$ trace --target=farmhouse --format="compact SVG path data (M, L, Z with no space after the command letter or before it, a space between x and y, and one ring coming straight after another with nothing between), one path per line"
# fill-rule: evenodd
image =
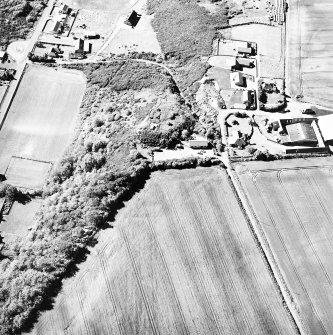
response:
M206 139L196 139L192 140L189 140L189 147L192 148L207 148L208 146L208 140Z

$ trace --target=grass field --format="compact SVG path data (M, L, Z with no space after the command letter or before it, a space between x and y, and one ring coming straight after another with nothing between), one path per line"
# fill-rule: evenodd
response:
M332 39L333 25L332 21L333 9L332 3L326 0L297 0L290 3L287 25L288 58L287 79L287 93L293 96L299 94L304 96L304 100L313 103L329 107L333 107L333 99L331 91L333 86L333 43Z
M78 72L72 72L44 67L30 65L20 85L0 134L0 172L4 174L9 164L12 156L16 156L31 159L45 161L54 161L60 158L73 135L76 119L85 88L85 81L82 75Z
M81 8L94 10L111 11L122 11L127 8L128 8L133 4L135 4L136 0L65 0L64 2L68 4L73 8Z
M251 234L224 170L216 168L206 169L201 168L194 170L156 172L146 184L144 189L133 197L118 214L113 228L101 232L96 246L90 249L90 254L74 277L65 280L61 291L55 301L53 309L42 314L31 334L224 334L295 334L294 329L258 248Z
M332 312L333 308L333 296L332 292L333 270L332 258L333 254L333 208L331 204L333 193L333 160L328 158L322 159L317 159L297 161L281 162L277 165L261 163L243 165L238 168L241 181L253 207L262 229L269 242L276 260L280 267L289 289L296 309L299 313L307 334L333 334Z

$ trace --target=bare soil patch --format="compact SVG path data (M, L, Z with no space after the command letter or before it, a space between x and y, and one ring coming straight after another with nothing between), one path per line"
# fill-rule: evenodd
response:
M126 204L117 217L114 228L103 231L87 259L73 278L66 280L52 310L42 314L31 334L62 333L66 331L75 334L95 333L102 334L118 333L123 334L222 334L296 334L251 234L224 170L199 168L194 170L155 172L142 191Z

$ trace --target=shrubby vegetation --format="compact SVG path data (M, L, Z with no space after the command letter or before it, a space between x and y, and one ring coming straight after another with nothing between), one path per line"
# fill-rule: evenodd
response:
M20 39L25 39L28 34L45 7L45 3L41 0L34 0L30 1L24 0L0 0L0 46L5 46L15 40Z
M212 51L212 42L218 30L227 26L228 7L226 2L222 2L219 6L219 10L214 14L209 13L205 8L199 6L196 0L171 0L167 1L159 0L148 0L148 10L150 14L155 13L153 25L163 52L167 60L171 63L176 63L175 73L177 78L177 82L181 90L190 98L197 88L196 86L192 86L197 80L202 78L207 69L205 62L201 61L201 57L209 56Z
M151 171L150 163L137 151L138 136L133 123L134 106L132 100L136 92L142 89L155 89L157 97L173 90L173 83L170 77L164 74L158 67L132 63L116 62L108 65L76 65L87 75L88 85L81 105L79 131L61 162L55 167L43 190L44 204L38 215L37 221L25 240L4 247L0 267L0 334L17 334L32 316L41 306L46 297L52 293L66 273L79 257L83 255L87 244L91 242L96 231L111 221L124 200L131 196L134 191L142 186ZM212 164L203 160L195 164Z

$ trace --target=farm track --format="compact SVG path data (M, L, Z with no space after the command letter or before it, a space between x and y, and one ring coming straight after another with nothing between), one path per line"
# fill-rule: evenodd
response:
M267 214L272 224L281 244L283 247L286 255L295 275L301 286L310 304L312 310L318 320L323 333L327 335L329 334L326 329L322 320L320 317L318 312L311 298L301 277L297 270L297 268L293 260L293 258L290 254L282 236L278 228L278 225L268 206L261 190L256 180L252 179L255 187Z

